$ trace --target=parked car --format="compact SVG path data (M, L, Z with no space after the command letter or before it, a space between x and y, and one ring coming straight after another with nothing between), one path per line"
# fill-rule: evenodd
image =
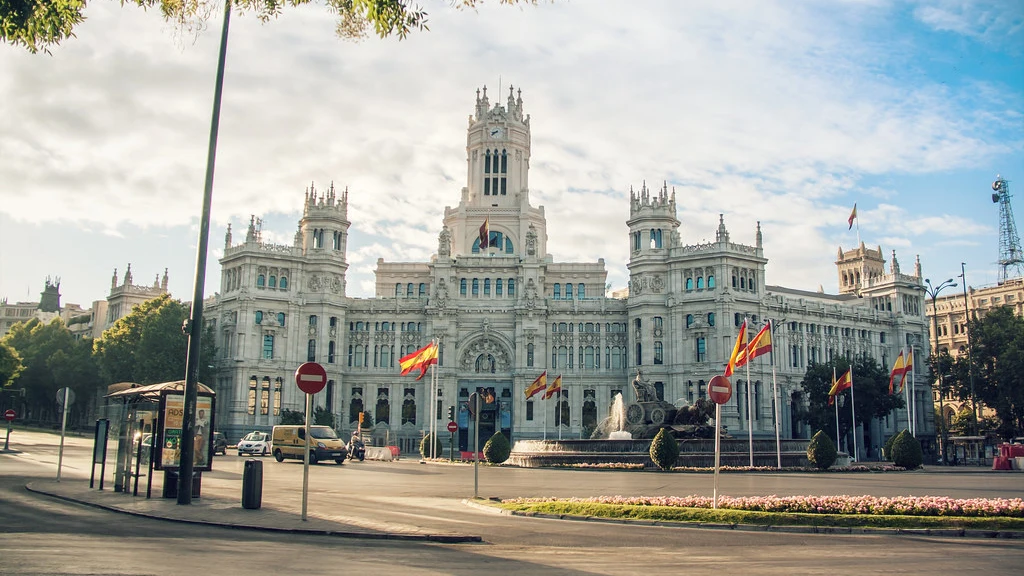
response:
M255 431L248 434L240 440L237 446L238 456L242 456L245 454L265 456L271 452L271 438L269 434L262 432Z
M226 438L223 433L219 432L214 432L213 445L213 454L219 454L226 455L227 443Z

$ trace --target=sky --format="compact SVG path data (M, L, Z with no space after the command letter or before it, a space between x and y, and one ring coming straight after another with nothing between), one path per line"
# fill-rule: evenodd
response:
M999 173L1010 182L1018 216L1024 209L1024 5L1016 1L780 0L680 1L563 0L513 8L489 0L476 10L456 10L443 0L423 0L431 29L399 39L344 41L334 35L335 20L322 4L288 9L265 24L250 14L232 17L216 163L206 296L218 290L225 229L230 222L239 243L252 214L263 219L263 241L291 245L309 184L349 189L348 295L373 297L376 261L426 261L435 252L445 206L457 206L465 182L466 128L478 87L504 100L510 85L521 91L533 132L529 198L546 209L549 249L556 261L592 262L604 257L613 289L627 285L629 192L644 185L675 189L682 243L712 241L721 213L734 243L754 244L757 221L763 230L767 284L837 293L836 254L858 244L857 228L848 230L847 219L856 203L860 238L889 258L894 249L903 273L912 273L916 256L933 284L960 274L963 261L971 287L996 283L999 253L999 207L991 201L991 183ZM151 10L99 0L90 2L75 36L45 54L0 44L0 299L37 302L47 277L61 279L62 304L88 305L109 293L112 274L131 266L136 284L149 284L167 268L173 296L191 301L220 28L219 9L198 33L181 32Z

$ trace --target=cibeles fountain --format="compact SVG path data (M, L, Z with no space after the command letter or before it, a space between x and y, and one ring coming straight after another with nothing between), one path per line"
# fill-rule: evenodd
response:
M627 403L620 392L614 399L608 417L601 421L589 439L543 440L516 440L506 464L528 467L612 463L653 465L649 453L651 439L663 428L668 429L681 447L677 466L710 467L714 465L714 404L708 399L699 399L691 405L679 400L677 405L658 399L655 389L638 368L632 383L634 401ZM748 466L750 461L747 438L737 439L723 433L721 441L721 464L735 466ZM807 440L783 440L782 445L782 466L806 466L806 457ZM777 466L776 439L754 439L754 466Z

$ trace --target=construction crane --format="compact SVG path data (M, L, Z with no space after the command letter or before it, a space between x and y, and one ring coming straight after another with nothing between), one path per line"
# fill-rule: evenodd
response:
M1021 247L1020 238L1017 232L1011 205L1008 182L998 174L992 185L994 192L991 197L993 202L1000 204L999 258L998 263L999 267L998 282L1001 284L1008 279L1024 276L1024 254Z

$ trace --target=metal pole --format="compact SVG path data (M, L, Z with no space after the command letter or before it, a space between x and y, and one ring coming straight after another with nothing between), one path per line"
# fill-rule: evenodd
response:
M839 400L838 391L833 398L833 402L835 410L836 426L836 445L837 451L839 448L840 439L839 426L838 408ZM833 366L833 387L836 383L836 370Z
M474 498L479 498L479 494L478 490L479 484L479 434L480 412L480 392L478 389L475 399L474 424Z
M901 378L901 387L905 398L907 418L908 422L907 430L913 435L913 429L910 411L911 409L911 401L908 388L905 384L905 373ZM904 370L906 369L906 365L904 365ZM901 347L901 354L903 350Z
M912 427L912 434L916 439L917 421L916 415L917 405L916 400L915 371L913 362L916 362L916 360L913 346L910 346L910 351L912 362L910 368L910 395L912 407L912 416L913 420Z
M8 419L7 424L7 428L4 446L4 451L7 451L9 448L9 439L12 428L12 421Z
M769 320L769 330L772 340L772 348L770 354L770 360L772 369L773 398L775 427L777 450L777 467L781 470L781 451L780 428L779 405L781 401L781 396L779 398L776 377L776 369L774 359L774 326L771 320Z
M720 462L720 421L721 405L716 402L715 417L716 424L715 429L714 481L713 496L713 509L717 509L718 489L718 482Z
M64 395L62 415L61 436L58 460L58 466L56 478L57 482L60 482L61 478L62 462L65 437L66 424L68 408L68 404L70 389L69 387L64 387Z
M753 451L752 422L752 399L750 379L750 362L745 360L746 372L747 414L748 442L749 454L749 465L751 468L754 466Z
M304 434L305 438L304 446L303 469L302 501L301 520L306 522L307 518L308 488L309 466L310 436L310 417L312 398L312 394L305 394L306 398L305 407Z
M858 443L857 440L856 431L857 425L855 415L855 402L852 367L850 368L850 376L851 406L852 430L854 453L854 461L859 461Z
M972 401L972 409L973 433L978 434L977 403L975 393L973 375L973 365L972 350L970 334L970 326L969 307L966 276L965 275L965 263L961 262L962 274L960 275L963 280L963 290L965 306L965 318L967 342L969 377L970 392Z
M180 459L177 503L183 505L191 504L194 448L194 431L198 384L198 374L200 358L200 342L202 330L203 303L214 172L224 72L231 7L231 0L225 0L224 15L216 76L201 220L199 230L194 286L190 317L183 328L188 336L188 342L185 377Z

